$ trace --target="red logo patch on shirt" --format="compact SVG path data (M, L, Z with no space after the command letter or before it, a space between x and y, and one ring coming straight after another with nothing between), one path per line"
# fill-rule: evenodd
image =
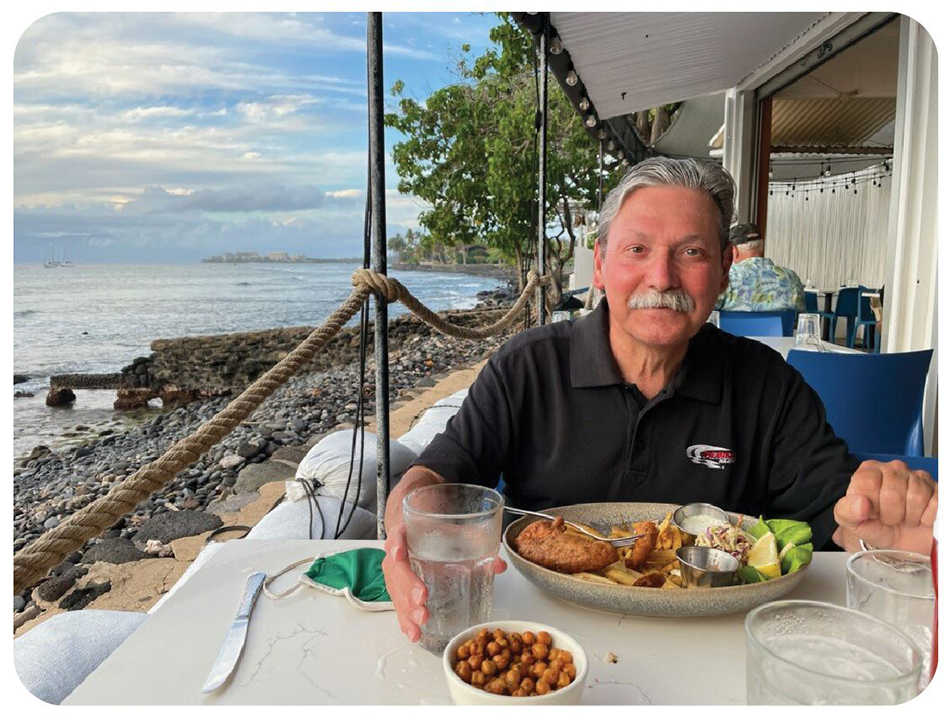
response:
M725 465L731 464L735 462L735 454L731 449L701 444L689 446L686 453L689 460L699 465L704 465L710 468L717 469L724 469Z

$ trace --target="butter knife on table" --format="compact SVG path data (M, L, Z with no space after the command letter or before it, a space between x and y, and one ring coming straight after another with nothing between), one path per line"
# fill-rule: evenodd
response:
M215 690L223 684L232 672L240 657L244 646L247 633L249 620L254 603L266 578L266 574L262 572L257 572L252 574L247 578L244 595L234 620L231 625L202 690L206 694Z

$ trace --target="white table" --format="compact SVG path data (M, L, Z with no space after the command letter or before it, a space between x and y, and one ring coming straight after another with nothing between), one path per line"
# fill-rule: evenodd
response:
M84 681L63 704L448 704L449 697L440 659L408 641L399 630L394 612L366 613L352 607L344 600L307 588L278 603L261 595L253 612L244 653L228 683L210 696L200 691L234 615L248 574L259 569L272 574L290 562L333 548L381 546L378 541L239 541L230 541ZM531 619L562 628L577 638L592 661L584 704L745 704L745 687L743 614L695 619L644 618L588 610L554 599L511 569L496 578L494 619ZM788 597L845 604L845 553L817 553L804 580ZM275 590L294 582L289 574L276 581ZM604 661L610 651L618 657L614 665ZM727 669L710 668L712 658Z
M796 349L794 337L782 337L769 336L765 337L747 337L767 345L777 351L787 360L788 354L790 350ZM824 349L829 352L836 353L861 354L863 352L822 340L821 344Z

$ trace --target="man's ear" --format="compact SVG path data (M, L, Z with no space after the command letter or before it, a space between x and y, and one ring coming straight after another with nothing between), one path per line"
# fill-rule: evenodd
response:
M599 241L595 241L594 256L594 270L592 282L594 287L601 290L604 290L603 273L603 264L604 258L601 252L601 244Z
M720 295L728 286L730 269L734 261L735 255L735 246L728 246L722 253L722 266L723 274L719 289Z

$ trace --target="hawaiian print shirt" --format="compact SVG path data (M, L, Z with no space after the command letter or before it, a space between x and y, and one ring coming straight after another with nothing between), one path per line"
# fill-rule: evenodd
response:
M762 257L752 257L732 265L729 274L729 285L717 302L717 309L731 311L777 311L794 308L800 312L805 311L804 291L802 282L794 271L777 265L770 259Z

